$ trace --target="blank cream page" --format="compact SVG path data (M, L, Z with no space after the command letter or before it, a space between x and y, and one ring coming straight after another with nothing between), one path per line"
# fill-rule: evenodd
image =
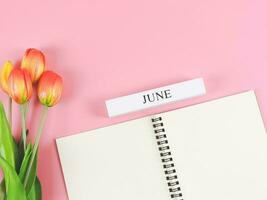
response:
M227 97L201 104L161 114L169 141L177 171L183 195L185 200L267 200L267 138L265 130L254 92L247 92Z
M58 150L61 162L68 194L70 200L162 200L168 200L169 196L166 184L165 183L158 151L157 148L150 118L148 117L140 119L80 134L59 139L57 141Z

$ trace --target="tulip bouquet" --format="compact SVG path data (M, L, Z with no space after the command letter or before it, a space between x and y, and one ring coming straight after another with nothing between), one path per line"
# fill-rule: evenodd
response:
M60 99L63 85L61 77L52 71L45 71L45 57L43 53L36 49L27 49L19 67L16 69L10 61L5 62L0 74L0 81L2 89L7 95L9 99L9 103L7 111L8 117L6 116L4 108L0 101L0 167L3 173L3 179L0 184L0 200L39 200L42 198L41 191L41 185L37 175L38 148L42 132L47 114L48 108L54 106ZM37 89L37 92L39 100L42 105L42 109L39 123L34 142L27 141L28 131L26 127L27 114L29 109L29 102L33 94L33 90L36 85ZM21 133L19 139L15 139L12 133L12 102L14 101L19 105L21 120Z

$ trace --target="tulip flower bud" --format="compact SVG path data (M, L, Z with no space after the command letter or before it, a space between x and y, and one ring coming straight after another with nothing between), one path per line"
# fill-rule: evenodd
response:
M44 71L45 69L45 58L44 54L40 51L36 49L30 48L31 49L27 49L22 60L21 64L21 68L27 70L30 76L33 83L37 82Z
M6 61L3 66L0 73L0 83L3 90L3 91L9 95L8 79L11 72L13 68L13 65L11 61Z
M31 79L29 74L26 70L18 69L13 69L8 79L8 84L11 97L19 104L23 104L25 103L31 98L32 94L32 84Z
M51 107L58 103L58 102L60 99L62 92L63 86L63 82L61 77L55 73L51 71L45 71L42 75L39 81L37 90L39 99L42 104L48 107Z

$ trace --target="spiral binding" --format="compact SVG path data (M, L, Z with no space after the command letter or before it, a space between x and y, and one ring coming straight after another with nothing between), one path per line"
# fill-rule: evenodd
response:
M153 117L151 120L152 122L155 135L158 147L159 153L160 151L161 162L163 163L163 167L166 178L170 196L173 199L179 200L183 200L183 196L181 190L180 184L178 180L177 172L174 164L170 147L168 144L167 134L166 133L162 119L162 117Z

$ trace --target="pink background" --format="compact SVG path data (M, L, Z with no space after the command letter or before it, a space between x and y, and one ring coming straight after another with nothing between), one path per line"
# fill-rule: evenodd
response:
M62 200L67 199L65 187L55 144L55 139L61 137L162 111L168 110L251 89L256 91L265 123L267 122L267 17L266 8L267 4L265 0L189 0L184 1L176 0L81 0L65 1L61 0L37 1L9 1L1 2L0 25L0 62L10 59L18 63L26 48L31 47L40 48L47 56L47 68L60 73L64 79L65 88L62 100L56 107L50 109L48 118L43 135L40 149L39 172L43 187L43 200ZM108 119L103 100L184 80L203 76L207 87L207 95L195 99L159 107L121 117ZM32 136L35 131L39 112L38 108L27 117ZM14 120L19 125L18 111L16 106ZM6 97L1 93L0 98L6 104ZM33 100L32 107L39 108L37 102ZM20 127L16 125L15 132L19 132Z

